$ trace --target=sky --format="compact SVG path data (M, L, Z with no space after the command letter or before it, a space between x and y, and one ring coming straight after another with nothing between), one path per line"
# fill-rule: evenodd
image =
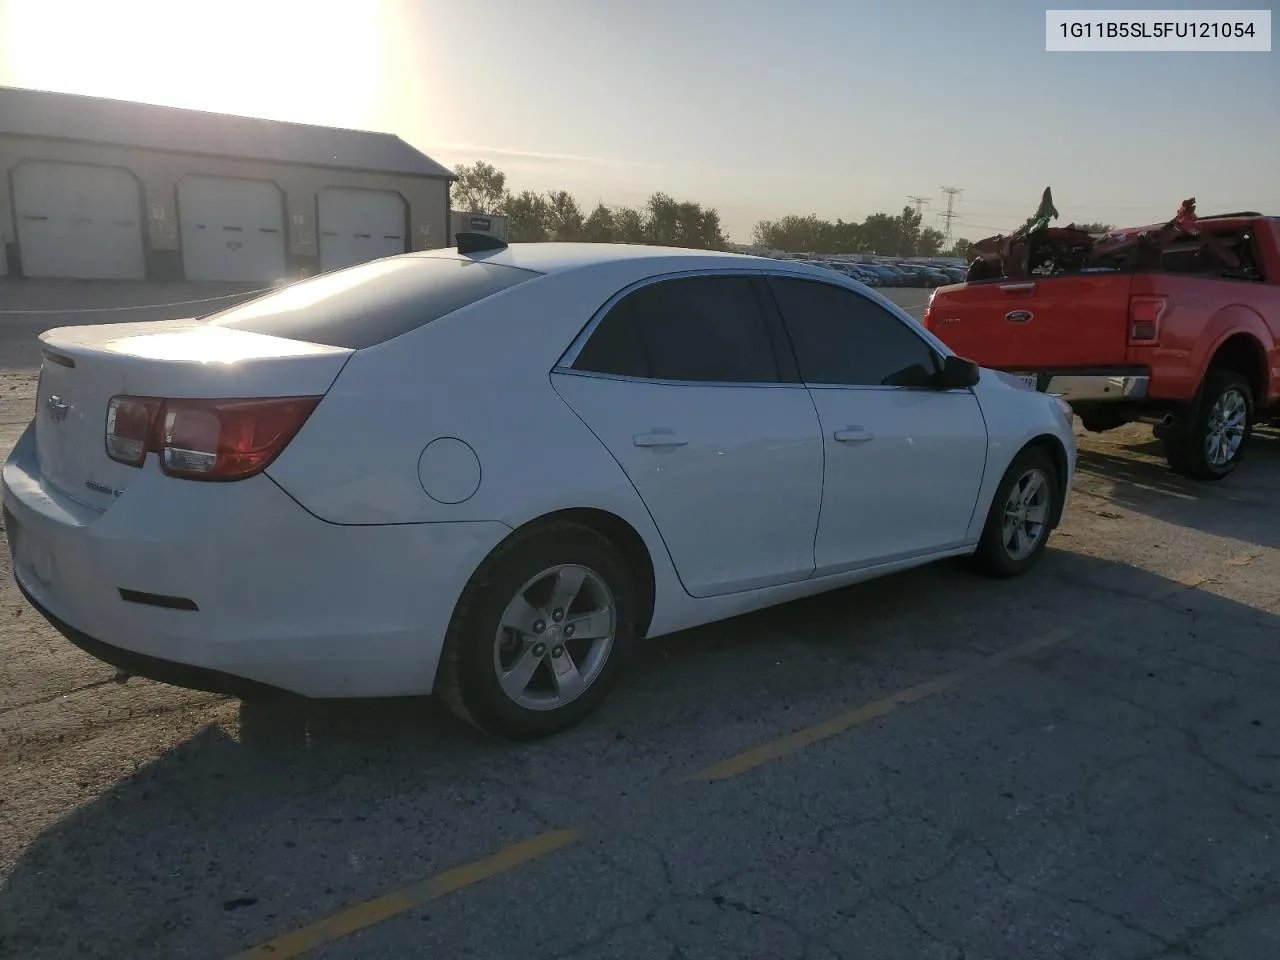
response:
M0 83L284 120L393 132L448 167L483 159L504 171L514 189L568 189L583 205L641 205L654 190L716 207L732 240L748 242L755 222L793 214L860 220L877 211L899 212L911 195L926 197L925 224L942 228L946 186L956 187L954 234L972 239L1011 229L1033 213L1044 185L1051 185L1063 221L1133 224L1167 219L1185 197L1196 196L1200 212L1253 209L1280 213L1280 53L1045 53L1045 6L1014 0L307 0L0 0ZM1158 8L1243 8L1247 3L1164 0ZM1128 8L1136 4L1092 1L1093 8Z

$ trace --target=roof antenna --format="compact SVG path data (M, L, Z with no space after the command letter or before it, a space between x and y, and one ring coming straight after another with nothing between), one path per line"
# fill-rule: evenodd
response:
M455 235L457 243L457 251L461 254L467 255L480 252L505 249L508 245L505 241L493 235L475 232L460 232Z

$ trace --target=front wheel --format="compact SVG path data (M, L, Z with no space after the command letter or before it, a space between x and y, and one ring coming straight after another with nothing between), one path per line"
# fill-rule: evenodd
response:
M436 692L451 712L487 733L513 740L530 740L550 736L577 724L604 699L636 632L638 613L634 578L619 551L603 535L574 523L558 522L512 535L482 566L462 595L445 639Z
M1213 370L1206 376L1201 400L1190 422L1162 440L1168 465L1177 473L1203 482L1223 479L1234 471L1244 451L1254 424L1254 401L1248 381L1237 372L1226 370Z
M1029 447L1018 454L1008 468L994 496L975 558L981 571L993 577L1008 578L1022 575L1034 566L1046 546L1053 514L1058 502L1060 481L1054 464L1048 453L1039 447Z

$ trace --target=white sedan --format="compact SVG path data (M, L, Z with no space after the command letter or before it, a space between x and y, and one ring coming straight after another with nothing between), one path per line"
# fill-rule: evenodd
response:
M760 258L638 246L503 243L463 233L457 249L405 254L306 280L204 319L60 328L45 333L36 415L3 467L4 514L17 582L29 601L75 644L129 673L240 696L285 692L323 698L437 694L453 711L484 729L509 738L543 737L577 722L603 699L635 642L965 553L994 575L1015 576L1034 564L1062 515L1076 460L1070 410L1057 399L958 357L891 302L832 270Z

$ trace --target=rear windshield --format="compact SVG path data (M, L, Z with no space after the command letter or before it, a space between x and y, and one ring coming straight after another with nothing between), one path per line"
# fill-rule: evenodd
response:
M496 293L540 275L535 272L480 261L429 257L403 257L365 263L306 280L204 318L207 323L266 335L350 349L362 349L382 343Z

